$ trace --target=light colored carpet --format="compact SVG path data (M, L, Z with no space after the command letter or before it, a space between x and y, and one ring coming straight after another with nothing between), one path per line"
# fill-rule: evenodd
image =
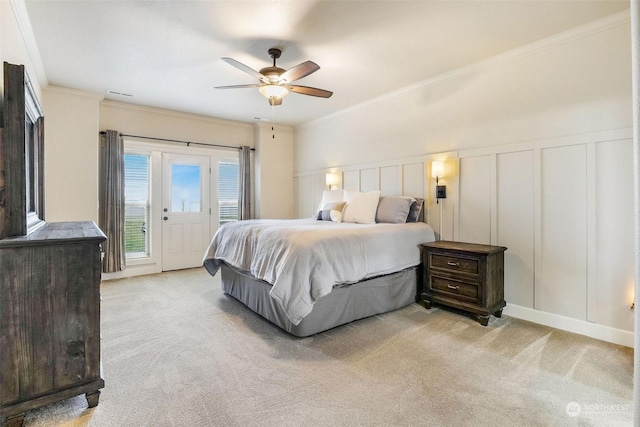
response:
M512 318L491 319L488 328L456 313L436 308L427 311L416 303L397 311L355 322L306 339L295 338L275 327L220 291L219 277L211 278L202 268L102 283L102 351L105 385L97 408L88 409L83 395L27 413L26 426L433 426L512 426L631 425L633 350Z

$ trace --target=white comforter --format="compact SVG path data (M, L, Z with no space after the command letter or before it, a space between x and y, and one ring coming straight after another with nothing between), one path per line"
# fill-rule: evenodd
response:
M224 262L240 270L249 272L255 277L273 285L269 294L280 303L291 322L296 325L312 310L314 302L331 291L335 284L354 283L366 278L395 272L420 264L419 244L435 240L433 230L426 223L388 224L369 224L336 223L309 219L295 220L250 220L224 224L215 234L204 257L203 264L213 276Z

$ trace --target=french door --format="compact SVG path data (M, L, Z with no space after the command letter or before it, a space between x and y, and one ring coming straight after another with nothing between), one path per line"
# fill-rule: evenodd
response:
M210 157L206 156L169 153L162 153L162 271L190 268L201 266L203 255L209 243L211 222L210 183Z

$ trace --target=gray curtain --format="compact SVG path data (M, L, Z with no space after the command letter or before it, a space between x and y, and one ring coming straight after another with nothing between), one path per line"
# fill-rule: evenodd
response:
M250 156L251 150L249 146L243 146L241 149L239 161L239 201L238 212L239 220L244 220L251 219L251 173Z
M103 272L107 273L120 271L125 269L124 215L124 153L123 142L117 131L107 130L105 134L101 136L100 147L99 178L99 226L108 238L103 244L104 257L103 262Z

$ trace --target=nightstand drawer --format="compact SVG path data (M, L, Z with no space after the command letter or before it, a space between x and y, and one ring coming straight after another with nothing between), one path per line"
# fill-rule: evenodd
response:
M480 293L478 284L464 282L435 276L431 276L430 285L431 290L452 295L458 298L464 298L473 301L479 301L480 297Z
M458 257L454 255L437 254L431 253L431 260L430 264L431 268L476 275L480 275L479 267L480 263L477 259L473 259Z

